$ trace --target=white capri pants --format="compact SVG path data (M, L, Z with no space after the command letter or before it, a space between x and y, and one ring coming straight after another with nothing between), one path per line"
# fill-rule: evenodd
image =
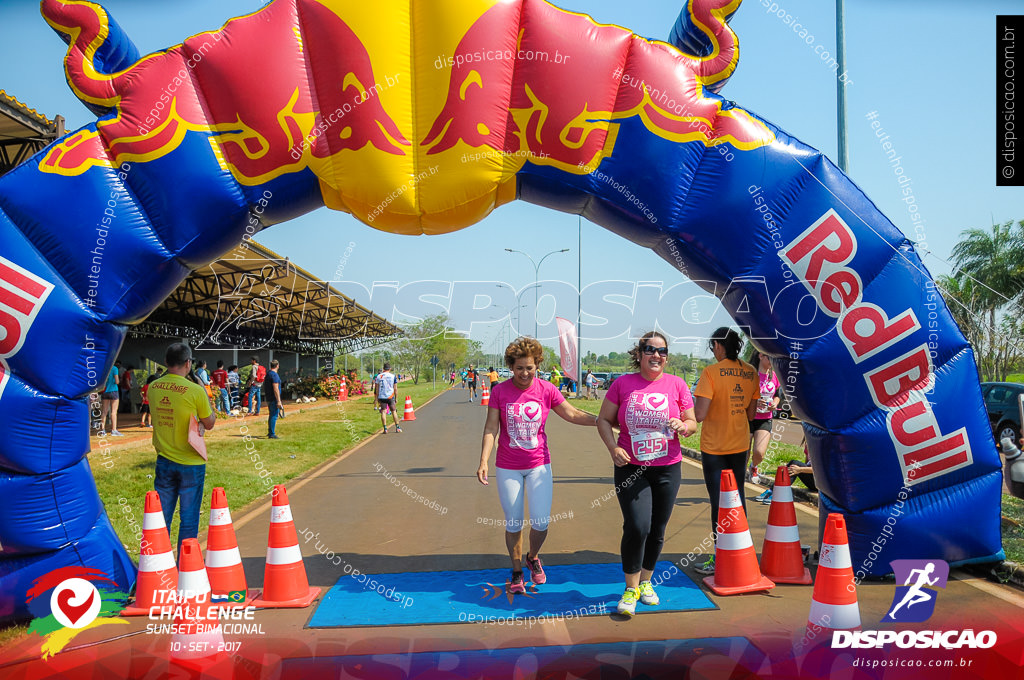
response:
M522 470L513 470L496 467L496 476L500 501L505 517L506 532L519 533L524 527L524 502L526 494L529 494L530 526L540 532L547 529L552 504L553 483L550 463L530 469Z

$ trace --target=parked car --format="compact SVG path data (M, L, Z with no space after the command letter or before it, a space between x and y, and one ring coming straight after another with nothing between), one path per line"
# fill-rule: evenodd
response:
M617 372L613 372L608 374L608 380L605 388L609 388L614 381L620 377L628 373Z
M1019 444L1021 429L1019 398L1024 392L1024 384L1003 382L987 382L981 384L983 397L990 421L993 433L997 444L1005 437L1009 437L1015 445Z
M505 379L511 378L512 376L511 370L507 368L501 368L496 370L500 378Z
M610 373L606 372L593 372L593 376L597 379L597 389L606 389L609 384Z
M544 380L550 380L551 375L551 371L538 371L538 377L539 377Z

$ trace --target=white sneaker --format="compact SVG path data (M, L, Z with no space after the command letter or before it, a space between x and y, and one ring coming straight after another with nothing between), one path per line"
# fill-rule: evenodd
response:
M112 435L110 436L124 436L123 434L116 430L112 430L110 434Z
M617 612L620 614L632 617L635 613L637 598L637 589L627 587L617 606Z
M646 605L652 606L660 604L660 600L654 590L651 581L641 581L639 584L640 602Z

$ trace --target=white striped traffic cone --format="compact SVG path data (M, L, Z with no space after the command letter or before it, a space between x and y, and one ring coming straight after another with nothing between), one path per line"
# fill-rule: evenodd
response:
M211 590L198 540L193 537L183 540L179 562L181 566L176 608L180 608L179 616L175 617L170 652L171 659L190 661L215 657L223 650L224 642L223 633L216 609L217 605L211 602Z
M411 421L416 420L412 401L410 395L406 395L405 400L404 410L403 421Z
M838 513L831 513L827 517L813 592L807 627L807 636L831 638L831 631L859 629L861 623L844 516Z
M159 496L157 491L153 490L146 493L144 507L143 524L135 602L120 613L124 616L137 616L148 615L151 607L170 604L173 598L169 595L177 590L179 577Z
M480 402L482 406L488 406L490 398L490 392L487 387L483 387L481 394L481 402Z
M320 588L309 586L297 535L284 485L275 485L262 595L251 603L256 607L299 608L308 606L319 594Z
M714 575L703 578L704 582L716 595L730 595L774 589L774 583L761 574L745 514L743 509L734 474L731 470L723 470L721 475Z
M779 466L776 473L761 559L761 572L775 583L808 585L813 582L809 571L804 564L790 478L786 466Z
M245 575L225 493L224 487L215 487L212 492L207 547L205 558L206 568L213 594L223 606L243 606L259 592L248 593Z

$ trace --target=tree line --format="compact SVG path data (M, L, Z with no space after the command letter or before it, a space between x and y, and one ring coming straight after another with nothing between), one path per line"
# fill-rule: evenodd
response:
M974 228L963 231L951 254L956 271L953 275L940 275L936 280L952 315L975 352L981 380L1005 381L1010 373L1020 371L1024 362L1024 321L1024 220L994 225L988 230Z

